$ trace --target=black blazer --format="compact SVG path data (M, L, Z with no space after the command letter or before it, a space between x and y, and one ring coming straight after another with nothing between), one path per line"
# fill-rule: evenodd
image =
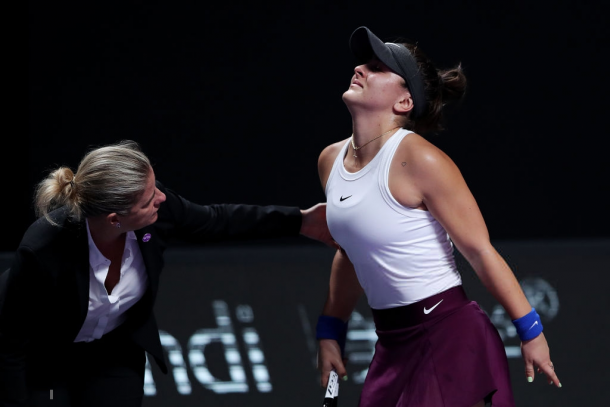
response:
M8 399L25 401L29 388L49 388L53 383L53 373L81 328L87 314L89 294L89 251L85 221L73 222L63 207L50 213L58 226L51 225L45 218L40 218L31 225L23 236L5 280L4 297L0 301L0 401ZM135 232L148 274L148 289L140 301L127 311L127 321L120 326L127 336L151 355L165 374L167 369L153 309L158 290L159 280L164 264L163 254L169 242L175 238L201 243L213 241L266 238L299 235L302 217L298 207L220 204L208 205L194 204L157 182L157 187L166 194L167 198L158 211L158 220L153 224ZM150 234L150 239L142 239L146 234Z

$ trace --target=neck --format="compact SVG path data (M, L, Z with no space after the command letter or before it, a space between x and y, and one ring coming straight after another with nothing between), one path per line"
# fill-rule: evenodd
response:
M356 155L355 159L361 162L368 162L374 157L384 144L400 127L394 122L390 120L386 121L365 119L359 118L360 119L353 118L353 136L352 134L353 143L350 147L349 153L353 156ZM354 151L354 144L357 151Z
M105 217L95 217L87 218L87 220L92 239L99 250L107 257L107 253L118 245L119 246L124 244L126 233L118 228L114 228L106 221Z
M390 111L383 111L372 109L362 109L357 106L351 106L349 110L352 116L352 120L354 139L357 145L360 145L381 134L391 129L399 126L396 121L397 117Z

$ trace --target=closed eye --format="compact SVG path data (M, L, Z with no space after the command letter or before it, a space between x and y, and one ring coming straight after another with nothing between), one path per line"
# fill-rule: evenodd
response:
M384 65L381 61L374 59L367 64L367 68L368 66L369 70L374 71L376 72L381 71L384 69Z
M154 191L152 196L151 197L146 203L143 207L148 207L153 200L154 196L155 198L156 193L156 189L155 187L155 191Z

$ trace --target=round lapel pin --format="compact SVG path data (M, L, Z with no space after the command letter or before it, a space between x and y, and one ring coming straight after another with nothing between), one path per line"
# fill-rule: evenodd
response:
M151 234L150 233L146 233L142 238L143 243L144 242L148 242L151 238Z

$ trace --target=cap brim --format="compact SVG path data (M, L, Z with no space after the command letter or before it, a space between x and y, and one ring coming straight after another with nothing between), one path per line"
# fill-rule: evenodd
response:
M350 47L354 56L359 64L363 64L368 62L374 57L376 57L393 71L401 76L401 70L388 46L380 39L376 36L366 27L364 26L355 29L350 38Z

